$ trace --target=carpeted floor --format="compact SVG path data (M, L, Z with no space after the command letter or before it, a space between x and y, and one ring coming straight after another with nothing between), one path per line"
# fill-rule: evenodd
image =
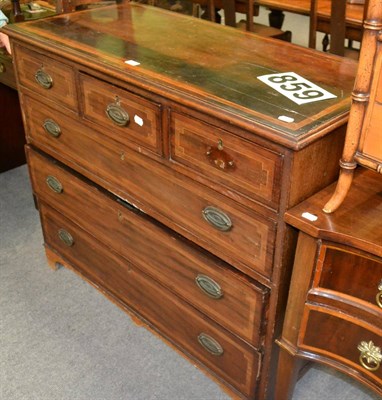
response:
M26 167L22 166L0 175L0 400L228 400L229 398L216 383L209 379L198 369L144 328L135 325L129 317L92 287L69 270L61 269L55 272L48 267L45 259L38 215L34 207ZM376 400L380 398L349 379L334 371L318 366L313 366L297 385L293 400Z

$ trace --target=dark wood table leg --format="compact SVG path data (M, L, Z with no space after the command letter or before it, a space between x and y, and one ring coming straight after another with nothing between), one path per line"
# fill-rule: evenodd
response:
M346 0L340 0L342 1L332 2L331 11L331 18L330 31L331 35L330 42L330 53L339 55L344 57L345 51L345 39L346 25L345 21L346 5Z
M225 25L229 26L236 27L236 17L235 0L223 0L224 15L225 21Z

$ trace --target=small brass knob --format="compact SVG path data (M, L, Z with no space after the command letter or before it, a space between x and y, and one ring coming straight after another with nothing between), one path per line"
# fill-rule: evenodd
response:
M360 363L363 367L369 371L374 371L378 370L382 361L382 355L380 347L375 346L372 341L367 342L362 340L356 348L360 351L360 355L359 359Z

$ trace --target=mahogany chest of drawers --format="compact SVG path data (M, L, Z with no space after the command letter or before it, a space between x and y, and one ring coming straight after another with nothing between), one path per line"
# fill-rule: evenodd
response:
M27 154L33 190L38 202L48 260L71 267L125 309L139 317L226 386L236 396L248 399L272 398L277 349L274 340L281 327L290 275L296 234L285 226L282 217L286 210L327 185L336 179L356 66L352 61L321 54L318 60L316 52L181 15L131 3L85 11L7 27L12 43L27 139Z
M282 348L278 372L276 399L287 399L291 397L299 364L303 358L325 363L355 378L382 395L382 228L382 179L376 172L362 169L357 171L351 188L344 202L335 213L328 215L322 211L323 204L329 199L333 189L332 185L288 211L285 216L286 221L300 230L283 332L279 341Z

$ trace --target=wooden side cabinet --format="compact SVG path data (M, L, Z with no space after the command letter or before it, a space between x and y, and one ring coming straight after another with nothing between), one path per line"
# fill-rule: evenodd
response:
M347 197L335 214L327 215L321 209L322 205L330 197L333 187L329 187L287 212L285 216L286 222L299 230L299 235L286 314L281 338L278 340L281 350L277 375L276 400L284 400L291 397L301 362L305 359L317 361L338 369L374 389L377 393L382 394L382 182L379 175L369 170L360 169L356 174Z

